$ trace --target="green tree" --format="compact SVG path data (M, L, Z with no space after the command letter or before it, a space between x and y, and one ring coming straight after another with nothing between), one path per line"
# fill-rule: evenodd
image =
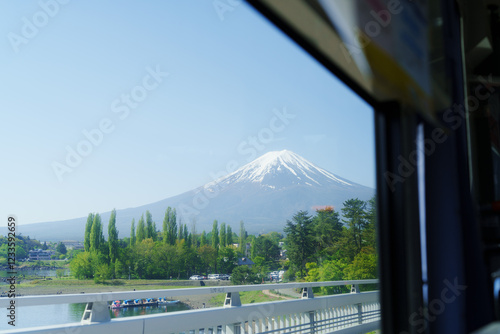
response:
M252 244L251 253L253 262L255 262L254 258L261 257L264 261L266 266L273 268L275 268L279 260L280 256L280 250L277 242L263 235L259 235Z
M97 283L104 283L105 281L106 280L111 278L114 272L114 270L106 263L99 263L95 269L94 272L94 282Z
M101 247L104 243L104 238L101 220L100 214L96 213L92 225L90 237L90 251L96 252L100 252L101 251Z
M218 268L221 273L231 273L236 265L237 265L237 259L238 261L237 255L233 248L229 246L220 249L219 252L217 260L218 264L217 265Z
M363 238L365 242L365 246L370 247L377 249L376 234L376 218L377 214L376 209L376 197L374 196L367 202L368 208L366 212L365 216L367 223L365 229Z
M156 224L156 222L153 222L153 240L156 241L158 240L158 232Z
M201 246L197 249L197 253L200 260L200 270L201 268L203 273L208 273L210 269L210 271L215 271L214 264L217 260L217 255L216 251L212 246L208 245L204 245L202 246Z
M62 254L66 254L67 252L66 246L61 242L60 241L56 247L56 251Z
M259 279L255 272L252 271L248 266L244 265L243 266L239 266L234 269L231 275L231 281L234 285L238 285L251 284L259 283Z
M147 210L146 213L146 229L145 238L152 238L154 242L155 240L156 242L156 236L155 229L153 225L153 222L151 213Z
M22 259L30 257L29 256L29 251L27 252L24 247L23 247L20 245L16 245L16 256L18 259ZM9 252L4 253L7 255L8 253Z
M340 220L338 213L333 210L333 207L328 207L316 211L317 215L313 218L315 239L319 256L328 255L333 255L337 250L339 241L342 235L343 226Z
M253 268L253 270L258 276L263 284L266 277L266 273L270 271L270 268L266 261L263 257L258 256L253 259L253 261L255 264Z
M163 222L163 233L164 243L167 243L174 246L177 238L177 223L176 212L175 208L168 207L166 210L165 215Z
M366 218L365 208L367 203L357 198L355 199L350 199L344 202L344 207L342 208L343 220L347 227L344 231L344 240L342 244L351 262L360 251L365 244L364 236L366 235L365 230L368 224Z
M211 240L212 248L215 250L216 258L214 262L214 271L217 272L218 272L217 265L217 259L219 248L219 237L218 224L217 220L214 220L211 235Z
M243 221L240 221L240 225L239 244L239 253L244 256L246 256L246 233Z
M179 242L183 240L184 235L183 230L184 232L184 227L182 223L179 223L178 228L178 234L177 232L178 240Z
M74 258L70 263L70 268L72 275L79 279L83 279L92 278L94 272L93 265L97 258L90 252L84 252L77 254Z
M207 245L208 241L207 240L206 232L204 231L203 231L200 238L200 247Z
M144 219L143 214L139 220L136 233L136 243L141 243L146 237L146 231Z
M211 244L213 248L217 250L219 247L219 236L218 225L218 221L216 220L214 220L213 225L211 236Z
M165 213L162 226L163 230L162 232L163 242L167 244L171 244L169 242L169 236L170 218L170 212L171 208L169 207L168 207L165 212Z
M223 221L223 223L221 223L220 230L219 241L220 247L226 247L226 225Z
M190 246L190 240L188 245L189 235L187 225L188 224L184 224L183 229L183 238L185 241L187 246Z
M335 259L331 260L325 260L320 267L315 263L306 263L307 275L304 279L309 282L324 281L341 281L347 279L344 274L344 270L348 267L347 261L346 263L344 259ZM320 290L325 294L335 294L348 292L347 286L329 286L327 287L322 287L318 290Z
M227 225L226 230L226 246L232 246L233 244L233 233L231 227L232 226Z
M117 210L113 209L110 216L108 227L108 238L109 254L109 258L112 264L115 262L118 256L118 231L116 227L116 211Z
M90 238L91 230L94 219L94 215L93 213L89 213L86 224L85 228L84 241L84 250L88 252L89 250L90 252Z
M363 247L360 253L357 254L353 262L344 269L345 279L350 280L373 279L377 278L378 275L377 270L377 257L376 250L372 247Z
M300 271L300 277L303 277L305 269L305 265L312 257L315 251L313 233L313 224L311 216L310 217L306 211L300 211L292 217L292 221L287 221L284 231L287 235L286 238L287 254L291 263Z
M279 244L279 243L283 238L282 234L281 234L277 232L270 232L264 235L264 236L270 240L274 243Z
M130 246L133 247L135 245L136 241L135 223L135 219L133 217L131 225L130 242Z

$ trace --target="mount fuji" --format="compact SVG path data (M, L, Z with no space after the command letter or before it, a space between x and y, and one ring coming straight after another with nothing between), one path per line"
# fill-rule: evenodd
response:
M307 210L312 215L315 209L324 206L332 206L339 212L344 201L351 198L370 199L375 193L374 189L351 182L317 166L291 151L285 150L267 153L227 175L188 192L153 203L133 208L117 210L117 227L120 233L119 237L128 236L132 219L138 220L148 209L151 213L158 229L161 229L165 211L168 206L177 209L177 215L189 228L194 222L198 233L211 230L213 221L217 220L231 226L233 231L238 233L240 220L245 223L245 229L250 233L265 233L271 231L282 231L287 219L291 219L298 210ZM20 232L42 241L77 240L83 239L86 216L70 220L24 225ZM110 212L101 213L104 231L106 231Z

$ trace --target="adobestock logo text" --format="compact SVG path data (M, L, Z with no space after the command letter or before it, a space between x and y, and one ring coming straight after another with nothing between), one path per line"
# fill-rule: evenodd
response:
M51 19L55 17L59 12L62 4L63 5L69 4L70 0L41 0L38 2L40 9L29 17L21 17L22 25L20 31L17 33L11 31L6 35L14 52L19 53L21 45L26 45L38 35L41 29L48 25Z

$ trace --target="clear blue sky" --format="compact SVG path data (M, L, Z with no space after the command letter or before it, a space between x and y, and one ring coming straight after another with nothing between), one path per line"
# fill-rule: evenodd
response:
M220 18L211 0L183 1L66 1L45 1L57 5L43 9L37 1L16 1L0 0L0 120L1 132L0 196L1 226L6 225L7 214L16 214L21 224L81 217L91 212L101 212L146 204L185 192L212 180L211 174L224 172L230 160L242 165L251 160L249 137L257 137L258 155L275 150L292 150L315 164L352 181L374 188L374 141L372 109L306 53L246 4L235 5ZM107 133L94 137L95 145L88 147L83 131L99 128L101 121ZM76 151L79 146L87 155L70 167L66 161L69 147ZM276 110L293 115L286 124L276 118ZM154 78L149 72L162 72Z

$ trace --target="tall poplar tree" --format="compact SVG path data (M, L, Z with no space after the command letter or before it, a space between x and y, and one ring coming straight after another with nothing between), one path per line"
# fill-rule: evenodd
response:
M179 242L182 241L183 237L183 224L181 223L179 224L178 233L178 240Z
M169 221L170 221L169 234L169 242L171 245L175 245L175 242L177 238L177 222L176 209L174 208L172 209L171 209Z
M92 225L90 236L90 251L99 252L100 252L100 248L103 244L104 242L104 238L102 226L101 219L100 215L97 212L94 216L94 219Z
M221 248L224 247L226 247L226 224L223 222L220 227L220 232L219 243Z
M146 213L146 229L145 238L152 238L154 242L155 240L156 242L156 233L151 213L147 210Z
M111 263L115 262L118 256L118 231L116 227L116 211L117 210L113 209L110 216L108 227L108 238L109 252L109 256Z
M133 218L132 221L131 225L130 240L130 246L133 247L135 245L136 241L135 223L135 218Z
M219 247L219 236L218 225L218 221L216 220L214 220L213 225L213 227L211 235L212 240L211 241L212 247L217 250Z
M163 242L171 245L175 245L175 242L177 238L177 231L176 212L175 208L168 207L166 210L163 222Z
M239 245L239 251L244 257L246 254L246 233L243 221L240 221L240 226Z
M89 213L86 224L85 228L84 241L84 249L86 252L90 251L90 238L91 230L94 218L94 214L93 213Z
M207 232L203 231L200 238L200 247L202 247L206 245L207 245L208 241L207 243L207 238L206 233Z
M226 228L226 246L232 246L233 242L233 237L232 232L233 234L231 227L228 225Z
M189 235L188 231L187 224L184 224L183 234L183 238L187 243Z
M136 243L140 243L145 239L146 235L146 230L144 220L144 216L142 215L138 223L136 234Z

